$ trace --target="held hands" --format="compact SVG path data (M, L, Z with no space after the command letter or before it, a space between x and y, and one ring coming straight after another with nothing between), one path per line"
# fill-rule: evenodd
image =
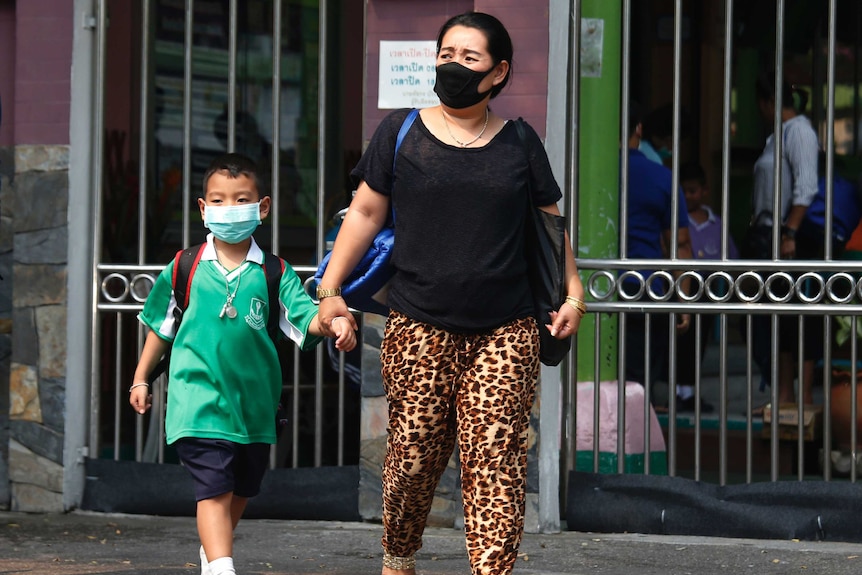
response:
M340 334L335 332L335 327L332 322L338 317L345 319L350 323L350 327L354 331L358 329L358 325L355 319L349 310L343 298L339 296L329 297L320 300L318 308L318 316L321 328L324 333L324 336L338 338Z
M142 414L149 410L152 404L152 395L148 384L143 382L135 383L130 387L130 403L137 413Z
M354 328L355 320L349 315L347 316L336 316L329 322L329 326L335 337L335 348L341 351L350 351L356 346L356 333Z

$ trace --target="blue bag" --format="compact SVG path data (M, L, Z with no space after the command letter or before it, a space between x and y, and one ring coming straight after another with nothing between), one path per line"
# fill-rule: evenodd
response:
M862 203L859 196L859 191L853 183L836 174L833 179L833 207L832 231L833 239L837 245L842 246L847 242L862 218ZM821 177L818 181L818 191L808 209L798 231L802 234L818 238L822 238L825 231L826 204L826 194L825 178Z
M395 215L393 206L391 214L383 228L378 232L368 249L355 268L343 282L341 295L349 307L365 312L388 315L389 309L387 304L388 284L396 272L390 262L395 239L394 232ZM393 177L395 172L395 163L400 145L419 112L417 108L409 112L402 125L397 136L393 160ZM314 276L315 282L319 284L329 262L331 251L324 256Z

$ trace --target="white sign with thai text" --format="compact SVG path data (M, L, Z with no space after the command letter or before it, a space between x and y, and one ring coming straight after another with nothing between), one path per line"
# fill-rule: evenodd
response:
M436 78L436 41L380 41L378 109L419 108L437 105L440 101L433 90Z

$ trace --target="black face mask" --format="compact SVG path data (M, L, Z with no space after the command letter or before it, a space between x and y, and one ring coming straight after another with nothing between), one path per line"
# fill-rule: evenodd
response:
M490 93L491 89L482 93L478 92L478 87L482 80L493 71L494 67L484 72L478 72L471 70L456 62L449 62L436 67L436 80L434 91L439 97L442 103L451 108L460 109L472 106L480 102Z

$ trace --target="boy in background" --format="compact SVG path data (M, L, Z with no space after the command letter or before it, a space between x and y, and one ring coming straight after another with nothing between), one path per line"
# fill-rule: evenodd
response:
M180 460L192 476L197 504L197 526L201 543L200 556L203 575L235 575L233 560L233 532L250 498L258 494L269 459L270 445L276 442L276 407L281 394L281 371L276 348L267 331L268 305L279 305L279 330L305 351L315 346L324 334L314 301L307 295L297 274L286 264L280 281L278 302L269 302L263 253L251 235L271 208L270 196L261 197L261 185L255 163L243 155L232 153L214 158L203 178L203 197L198 199L201 218L210 231L189 291L187 307L178 326L173 311L177 308L172 289L173 260L158 277L138 319L150 329L130 389L130 404L141 415L151 407L148 376L172 343L165 429L167 443L174 445ZM357 338L348 319L340 316L331 320L337 348L348 351L354 348Z
M679 181L684 193L689 222L688 226L693 259L721 259L721 240L722 220L709 206L709 190L703 168L695 163L688 163L680 167ZM696 360L697 354L702 358L714 324L715 316L710 314L701 314L700 319L701 343L699 351L696 347L696 331L692 329L678 336L677 359L677 408L681 411L694 411L696 404L694 389ZM728 258L738 259L739 255L733 240L728 236ZM701 399L701 412L710 413L715 409L712 405Z

